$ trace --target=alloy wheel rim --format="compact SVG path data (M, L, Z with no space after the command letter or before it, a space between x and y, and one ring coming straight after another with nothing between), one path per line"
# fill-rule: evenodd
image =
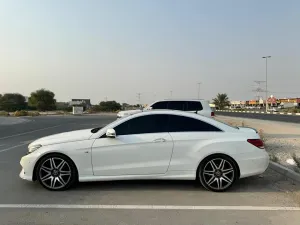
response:
M203 174L204 181L208 187L209 186L211 189L218 190L223 190L225 189L233 183L235 176L235 172L233 167L231 163L228 161L224 159L220 158L216 158L207 162L204 167L203 170L202 174Z
M57 157L51 157L44 161L40 168L39 172L39 176L42 183L47 187L51 189L59 189L64 187L67 185L71 178L71 168L67 161L61 158Z

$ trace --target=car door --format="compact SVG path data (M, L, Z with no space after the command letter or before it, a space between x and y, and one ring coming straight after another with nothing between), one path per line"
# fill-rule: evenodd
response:
M141 175L164 174L168 169L173 148L173 142L171 136L166 130L168 116L161 114L153 114L151 115L136 116L114 127L116 134L116 138L109 138L105 136L96 139L92 147L92 162L94 175L99 176L110 176L133 175Z
M198 160L194 158L195 154L194 153L213 140L221 137L225 134L220 129L214 126L199 119L178 115L169 115L168 130L173 140L174 144L173 152L169 170L193 170L195 165L194 164L195 160Z

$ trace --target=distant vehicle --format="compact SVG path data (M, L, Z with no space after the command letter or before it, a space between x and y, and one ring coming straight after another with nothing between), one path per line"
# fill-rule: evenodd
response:
M269 162L269 157L265 150L264 145L255 129L243 127L233 127L210 118L193 113L171 110L151 110L123 118L115 121L103 128L98 128L74 131L44 137L33 142L28 147L28 154L22 158L20 163L22 167L20 178L31 181L39 181L42 186L50 190L65 190L77 182L116 180L155 179L165 179L194 180L202 184L206 189L219 192L224 191L231 187L238 179L263 173L267 169Z
M268 111L273 112L278 112L278 109L273 107L273 108L268 109Z
M278 108L279 109L284 109L284 106L283 105L279 105Z
M287 103L283 103L282 107L283 105L283 108L293 108L297 106L297 103L294 103L291 102Z
M132 110L120 111L117 115L118 118L126 117L127 116L142 112L143 111L161 109L177 110L196 113L197 114L209 117L214 117L215 113L211 108L208 101L204 100L179 100L173 99L171 100L165 100L157 101L151 104L145 108L143 109Z

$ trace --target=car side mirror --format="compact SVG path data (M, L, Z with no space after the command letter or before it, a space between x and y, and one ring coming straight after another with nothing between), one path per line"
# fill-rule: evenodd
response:
M107 129L106 133L106 137L111 138L116 138L116 134L115 130L110 128L111 129Z

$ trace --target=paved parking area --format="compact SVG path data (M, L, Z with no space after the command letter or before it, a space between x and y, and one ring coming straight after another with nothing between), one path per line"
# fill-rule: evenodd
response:
M0 126L0 224L48 224L72 224L85 225L116 224L120 225L147 224L206 224L281 224L298 225L300 217L300 185L286 179L272 170L268 170L262 177L257 176L240 180L230 191L223 193L217 193L209 192L189 181L125 181L82 183L69 191L61 192L51 192L44 189L37 183L23 181L18 176L20 169L19 160L26 152L27 145L30 141L43 136L66 131L102 126L115 119L115 116L53 116L29 118L33 121L20 124Z

